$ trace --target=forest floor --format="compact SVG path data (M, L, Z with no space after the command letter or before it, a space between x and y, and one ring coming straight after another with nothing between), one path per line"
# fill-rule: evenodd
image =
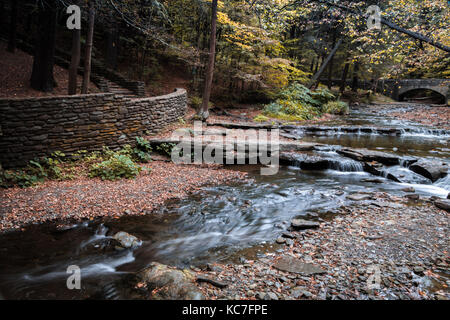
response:
M56 95L67 95L68 91L68 70L57 66L54 67L54 78L57 84L57 85L52 92L43 92L35 90L30 87L30 81L33 63L33 57L30 55L18 49L13 53L6 50L7 46L6 42L0 41L0 98L15 98L38 97L42 97ZM96 85L91 82L89 87L90 93L95 93L100 92ZM78 87L80 91L82 81L82 77L78 75Z
M208 283L197 284L207 299L263 299L267 300L290 299L429 299L450 299L450 290L449 272L450 256L448 250L450 244L449 219L448 213L424 201L412 204L409 199L396 197L384 193L372 195L372 200L356 202L350 207L340 207L333 218L319 219L321 228L299 231L284 232L284 242L276 252L269 253L263 258L252 260L242 259L241 264L212 264L203 270L195 269L198 276L206 277L228 285L224 288L220 289ZM309 270L309 274L305 274L305 270Z
M151 163L142 165L150 171L143 170L139 176L132 180L104 181L80 176L68 181L58 181L50 180L36 186L22 189L17 187L0 191L0 232L8 231L20 228L26 225L51 221L60 221L64 223L99 217L117 217L125 215L142 215L150 213L169 199L182 198L206 185L219 184L239 179L245 179L245 173L225 169L217 165L179 165L166 161L152 161Z

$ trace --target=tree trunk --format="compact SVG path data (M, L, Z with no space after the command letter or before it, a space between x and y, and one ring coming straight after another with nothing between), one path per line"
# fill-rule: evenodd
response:
M11 17L9 31L8 47L7 50L14 53L16 48L17 30L17 26L18 6L18 0L12 0L10 1L11 5Z
M117 69L118 50L119 40L119 34L117 21L115 21L114 17L109 17L110 21L109 22L110 26L108 31L107 32L107 39L106 58L106 62L108 67L112 69Z
M314 70L315 60L315 56L312 60L310 68L310 69L311 74Z
M358 80L359 64L357 60L354 65L353 75L352 86L352 91L356 92L358 87Z
M40 7L39 12L39 19L40 23L39 26L38 39L36 39L35 52L31 77L31 87L37 90L47 92L51 92L56 84L53 74L55 45L56 31L57 16L56 3L52 6Z
M327 84L329 89L331 89L332 85L332 75L333 69L334 55L329 62L328 79L328 84ZM334 29L333 34L332 47L334 48L336 44L336 29Z
M313 77L308 87L311 88L314 86L314 85L319 79L321 75L325 69L332 58L335 54L342 43L342 39L340 39L328 56L324 61L321 66L319 70Z
M91 0L89 3L89 9L88 28L88 32L86 42L85 54L84 63L84 72L83 77L82 94L87 94L89 86L91 69L92 45L93 47L93 35L94 29L95 11L94 2Z
M350 65L349 62L346 62L344 68L342 75L341 82L340 91L341 95L344 91L346 86L346 81Z
M216 43L216 32L217 10L217 4L218 0L213 0L212 3L211 31L210 40L210 50L208 60L208 64L205 79L203 97L200 113L201 119L206 120L209 115L208 109L209 101L211 93L212 83L214 71L215 51Z
M3 1L0 4L0 28L4 28L5 27L4 25L5 9L5 5Z
M73 95L77 94L77 85L78 69L80 62L81 48L80 42L81 30L75 28L72 32L72 44L71 61L69 69L69 75L68 94Z

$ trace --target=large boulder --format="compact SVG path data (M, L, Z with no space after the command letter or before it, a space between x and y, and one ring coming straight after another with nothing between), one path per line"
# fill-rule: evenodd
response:
M421 175L429 179L434 182L446 176L448 172L448 165L444 162L433 160L428 160L422 159L415 163L410 166L409 169L416 173Z
M152 262L151 265L138 273L138 277L147 284L147 288L151 294L151 299L158 300L203 300L204 296L195 285L196 276L190 271L186 269L182 270L174 268L156 262Z

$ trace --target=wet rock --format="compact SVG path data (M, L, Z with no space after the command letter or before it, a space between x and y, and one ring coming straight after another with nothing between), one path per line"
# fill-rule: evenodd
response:
M401 191L409 193L414 193L415 191L416 190L412 187L408 187L401 189Z
M123 248L127 249L130 248L135 248L141 245L141 241L136 237L125 232L121 231L116 233L113 237L119 244L118 249Z
M302 219L292 219L291 221L291 225L294 229L298 230L314 228L318 228L320 225L318 222L310 221Z
M212 264L208 263L206 267L207 272L208 271L219 272L219 273L223 271L223 269L219 267Z
M153 262L150 266L138 273L138 277L147 284L147 288L151 294L151 299L160 300L200 300L205 299L203 295L194 284L196 278L192 271L175 269L159 263Z
M120 247L121 247L121 244L115 239L107 237L103 238L101 238L91 242L86 245L81 247L81 249L84 253L91 254L97 254L100 252L104 253L109 252L114 252L115 248Z
M201 276L197 276L196 282L204 282L209 283L216 287L220 288L224 288L228 286L228 284L224 282L213 279L206 277Z
M294 245L294 241L291 239L286 239L285 242L285 244L289 246L293 246Z
M391 154L378 151L369 150L365 149L354 149L347 148L336 151L342 155L358 161L370 162L374 161L382 163L386 165L396 165L400 163L400 159L398 156Z
M312 296L312 293L307 290L306 287L295 287L291 292L292 297L296 299L300 298L303 296L307 298L308 298Z
M361 182L378 183L383 183L385 182L381 179L377 178L363 178L365 179L361 179Z
M269 292L265 294L263 300L278 300L278 298L277 294L276 294L272 292Z
M401 180L397 178L397 177L390 173L387 173L374 166L372 163L369 163L365 162L363 166L364 171L376 176L384 177L390 180L397 182L401 182Z
M399 203L396 203L384 201L374 201L370 204L379 207L386 207L396 209L394 208L399 208L403 207L403 205Z
M296 239L296 235L292 234L294 233L287 232L283 232L282 235L282 237L292 239Z
M448 167L444 162L439 161L426 160L422 159L417 162L413 164L409 167L410 170L427 178L434 182L446 176L448 171Z
M435 206L448 212L450 212L450 200L442 199L438 199L434 201Z
M411 200L412 200L416 201L420 199L420 196L417 194L406 194L405 197Z
M258 292L256 295L256 298L260 300L264 300L265 295L266 294L262 292Z
M277 269L282 271L300 274L304 275L308 275L321 274L326 273L326 271L320 267L314 264L310 263L304 263L295 258L291 256L283 256L274 263L273 267Z
M368 200L372 199L372 196L367 194L362 194L358 193L356 194L348 195L346 198L349 200L355 201L359 201Z
M425 270L423 267L417 266L413 268L414 273L419 274L417 275L422 275Z
M286 239L282 237L280 237L276 239L276 243L281 244L285 243L286 241Z

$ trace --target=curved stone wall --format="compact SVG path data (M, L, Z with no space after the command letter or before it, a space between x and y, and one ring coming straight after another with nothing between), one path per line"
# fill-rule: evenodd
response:
M104 146L116 149L128 143L133 144L136 136L157 133L160 129L184 116L187 108L187 92L183 89L176 89L173 93L163 96L144 98L129 98L111 93L68 96L60 96L24 99L0 99L0 164L5 168L25 165L28 161L37 157L48 155L55 151L61 151L69 155L74 152L82 149L90 151L99 150Z

